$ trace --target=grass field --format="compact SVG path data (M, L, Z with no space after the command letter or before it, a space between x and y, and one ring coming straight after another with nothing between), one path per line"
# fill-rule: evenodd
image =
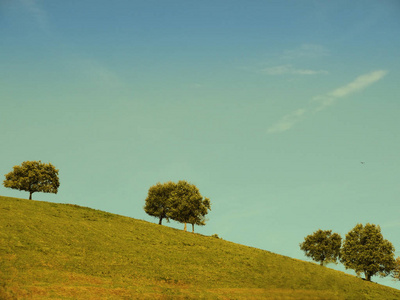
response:
M0 196L0 299L400 299L400 291L373 283L315 264L293 259L265 251L229 242L213 237L204 236L80 206L27 200Z

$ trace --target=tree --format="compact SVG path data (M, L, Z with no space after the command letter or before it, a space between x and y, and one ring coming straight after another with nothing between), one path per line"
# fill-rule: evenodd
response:
M341 241L342 239L340 235L336 233L332 234L332 230L322 230L320 229L311 235L305 236L304 242L300 244L300 249L304 251L307 257L311 257L314 261L319 262L321 266L328 263L335 263L340 256Z
M366 281L371 281L371 277L377 274L384 277L390 274L395 267L394 253L395 249L391 243L383 238L380 227L369 223L364 226L361 224L357 224L346 236L341 252L341 261L347 269L353 269L357 274L364 273Z
M146 199L144 208L145 212L151 216L159 218L159 225L162 225L162 220L165 219L169 221L170 200L171 194L175 188L176 184L170 181L163 184L159 183L149 188L148 195Z
M60 185L58 175L59 170L58 170L50 163L46 164L39 161L25 161L19 166L14 166L12 171L5 175L5 179L3 185L8 188L16 189L22 191L26 191L30 193L29 198L31 201L33 192L55 193L56 194Z
M400 257L397 257L395 261L395 266L392 272L392 277L397 280L400 280Z
M205 225L205 216L211 208L211 204L208 198L203 198L196 186L187 182L182 180L178 182L175 188L171 194L171 207L169 212L171 219L183 223L185 232L187 228L186 224L188 223L192 224L192 232L194 232L194 225Z
M192 232L194 232L194 225L202 226L206 225L205 224L206 219L205 216L208 212L208 210L211 210L211 204L209 198L205 198L200 201L196 203L194 211L192 218L191 216L188 223L192 224Z

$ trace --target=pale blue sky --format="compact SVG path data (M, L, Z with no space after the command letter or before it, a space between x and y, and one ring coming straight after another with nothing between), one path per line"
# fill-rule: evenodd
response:
M196 230L207 235L216 233L227 240L306 260L298 245L305 236L318 229L331 229L343 236L357 224L369 222L380 225L384 236L400 251L399 119L400 99L400 1L384 1L89 1L3 0L0 4L0 113L1 139L0 174L6 174L26 159L53 163L60 171L61 186L57 195L35 193L33 199L87 206L156 223L142 209L149 186L158 182L187 180L197 185L203 195L211 199L212 207L207 225ZM27 193L1 188L0 195L27 198ZM376 281L399 288L400 284L374 277ZM179 228L184 226L173 222L167 225Z

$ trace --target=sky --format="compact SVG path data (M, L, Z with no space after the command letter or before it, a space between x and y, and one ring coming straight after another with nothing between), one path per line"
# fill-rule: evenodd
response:
M319 229L336 231L343 237L358 223L380 225L384 237L392 242L400 257L400 156L400 50L400 2L396 0L328 1L239 1L143 0L97 1L0 0L0 174L5 174L24 161L35 160L52 163L59 170L60 186L57 194L34 193L33 199L58 203L72 203L156 223L143 209L149 187L159 182L186 180L196 185L204 197L210 198L212 205L206 226L196 228L197 232L206 235L218 234L223 239L308 261L299 247L304 237ZM5 188L1 184L0 195L28 199L29 193ZM372 277L374 281L400 289L400 283L387 278ZM164 225L184 229L182 224L172 222ZM343 266L327 265L343 271Z

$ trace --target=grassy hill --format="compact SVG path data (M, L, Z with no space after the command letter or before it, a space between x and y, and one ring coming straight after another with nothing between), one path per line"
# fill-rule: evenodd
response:
M25 200L0 196L0 299L400 299L400 291L363 280L328 268L215 238L184 232L179 230L80 206Z

